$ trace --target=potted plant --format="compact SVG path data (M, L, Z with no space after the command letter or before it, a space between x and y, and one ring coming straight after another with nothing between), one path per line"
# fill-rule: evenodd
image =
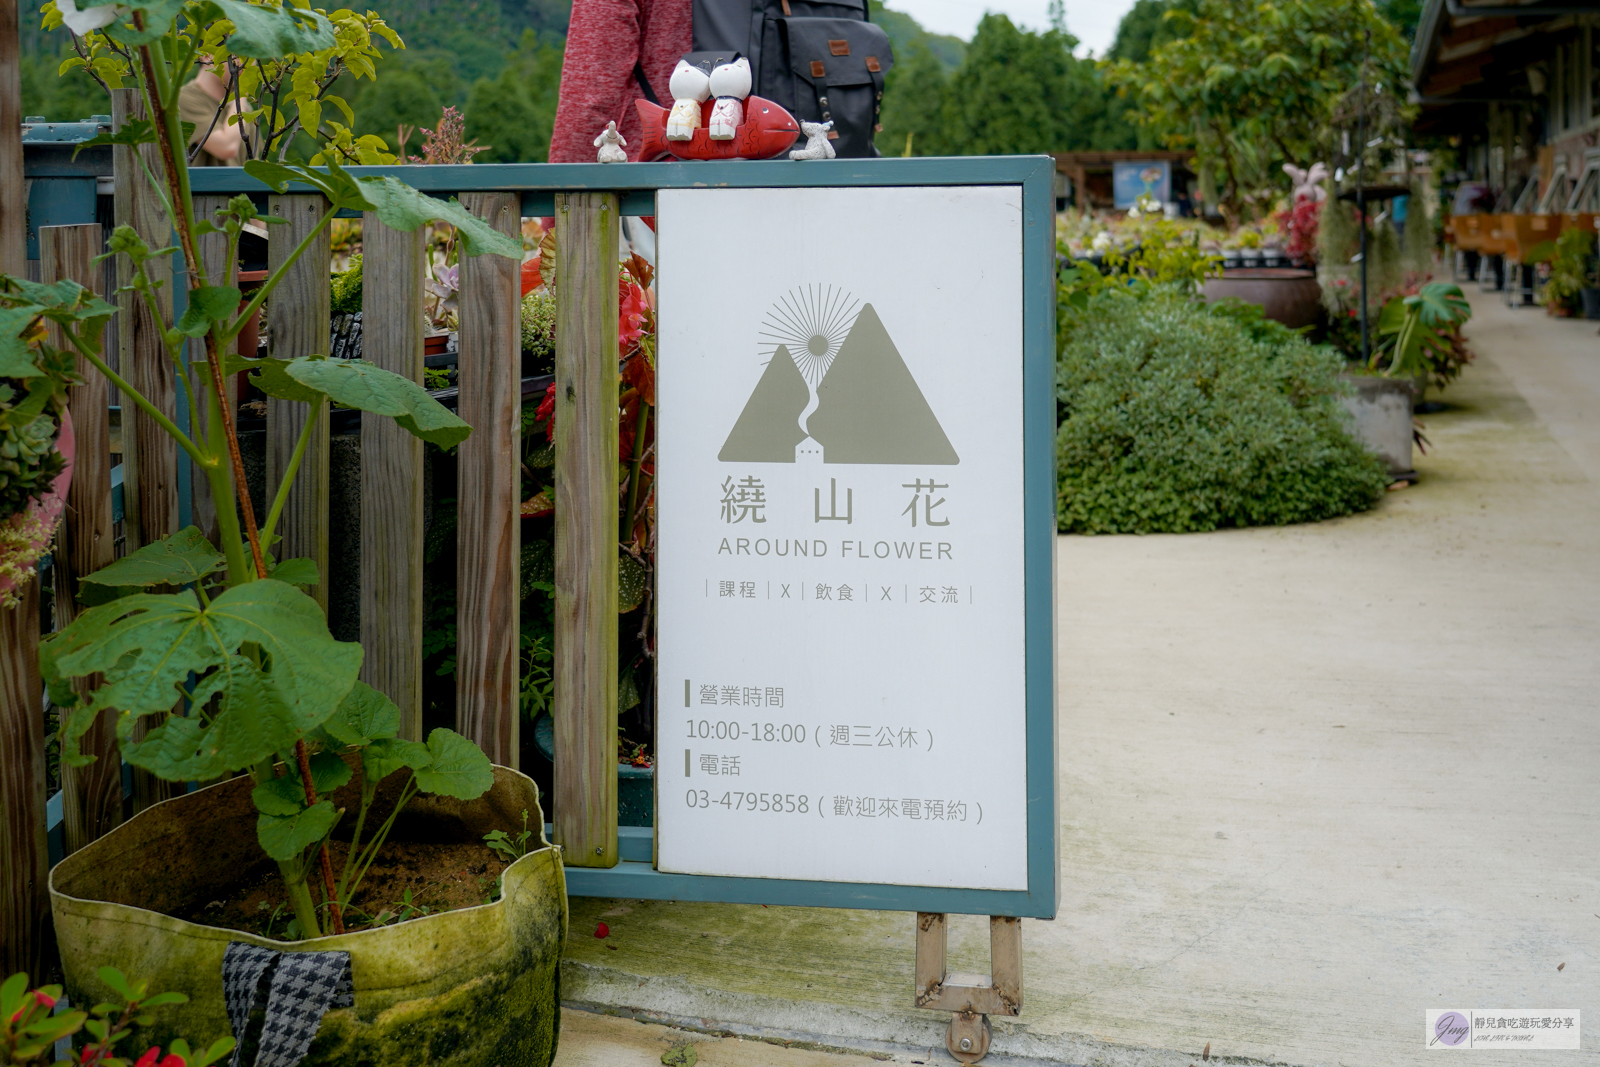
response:
M1391 476L1401 478L1412 477L1412 447L1415 435L1413 412L1423 386L1442 364L1459 370L1456 352L1460 326L1469 319L1472 311L1459 287L1449 283L1428 283L1413 295L1394 297L1385 303L1377 322L1378 343L1362 373L1347 374L1356 394L1345 401L1354 421L1357 436L1389 465Z
M304 1063L403 1062L425 1050L430 1063L547 1065L553 1056L558 1022L557 970L567 911L559 853L543 841L537 790L515 770L493 767L475 744L446 729L419 740L398 738L399 712L384 695L358 681L361 646L332 638L321 609L302 589L320 580L311 561L274 558L274 535L314 424L331 402L392 418L422 440L449 447L472 431L413 381L361 362L322 357L247 360L223 354L317 234L313 233L245 300L234 279L240 233L260 216L245 195L208 219L195 211L175 95L199 53L210 55L218 70L239 56L290 83L287 67L324 62L337 40L329 15L238 0L132 0L79 10L94 17L88 45L135 80L149 114L97 142L156 146L166 165L150 176L160 191L175 246L152 250L130 226L118 227L107 246L130 267L132 293L163 322L146 264L181 251L188 266L188 310L161 333L181 387L209 412L204 434L187 434L105 362L101 334L116 308L70 281L46 285L0 276L0 348L11 380L71 373L75 359L91 364L168 435L205 475L217 505L218 545L192 527L149 545L83 580L102 594L41 646L41 669L62 715L61 759L86 764L78 742L100 715L112 713L123 759L166 781L219 783L151 807L53 868L50 891L67 990L76 1004L107 999L100 962L138 962L151 981L189 997L169 1021L179 1032L208 1033L228 1029L219 965L230 941L294 951L348 951L354 986L353 1006L327 1012ZM369 212L400 231L442 221L456 228L462 255L498 254L521 260L521 247L459 206L422 195L390 177L353 177L338 164L338 141L329 140L319 168L256 158L244 169L280 194L291 181L320 191L329 203L321 228L343 211ZM460 908L437 913L408 894L392 911L357 895L383 856L402 842L416 863L496 834L509 862ZM244 370L268 396L311 405L302 436L264 522L253 512L224 380ZM250 892L254 878L280 906L269 918L213 925L207 907ZM207 232L226 236L226 264L199 256L196 237ZM293 78L302 117L322 89ZM204 360L184 360L191 338L204 344ZM165 1020L148 1032L158 1045L170 1039ZM58 326L62 348L43 327Z
M1596 288L1594 272L1592 268L1596 238L1596 234L1590 229L1573 226L1562 229L1554 244L1554 252L1550 260L1549 276L1543 290L1543 300L1549 313L1558 316L1570 315L1581 310L1586 318L1600 318L1600 288Z

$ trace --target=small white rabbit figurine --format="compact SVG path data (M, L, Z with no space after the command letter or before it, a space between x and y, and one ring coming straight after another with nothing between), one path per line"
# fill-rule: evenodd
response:
M622 148L628 144L618 131L616 121L610 121L605 129L594 139L593 144L599 149L597 159L598 163L610 163L627 162L627 157Z
M713 69L709 79L710 92L717 99L708 123L709 138L716 140L730 140L734 138L736 129L743 121L742 101L749 96L752 86L752 73L748 60L736 54L734 59Z
M807 136L807 143L804 148L791 150L790 158L794 160L834 159L836 154L827 136L833 125L832 121L821 123L813 123L801 120L800 124L802 132Z
M1326 191L1321 184L1331 175L1325 163L1317 162L1308 170L1287 163L1283 165L1284 172L1289 175L1295 186L1293 193L1294 200L1305 198L1315 202L1320 202L1326 198Z
M694 132L701 124L701 104L710 97L710 79L707 72L680 59L669 80L669 90L675 99L668 116L666 140L686 141L692 139Z

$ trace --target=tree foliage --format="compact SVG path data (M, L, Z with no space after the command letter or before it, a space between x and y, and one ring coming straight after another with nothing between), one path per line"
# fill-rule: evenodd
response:
M1112 82L1138 105L1137 119L1172 149L1195 148L1206 184L1212 184L1224 211L1237 215L1262 192L1284 185L1283 162L1307 163L1330 146L1331 110L1358 83L1365 61L1368 80L1393 95L1406 84L1406 45L1397 29L1367 0L1199 0L1194 13L1173 6L1165 17L1188 31L1154 47L1145 63L1119 59L1111 68Z
M1080 60L1072 54L1078 41L1059 24L1041 32L1017 26L1005 15L990 13L983 18L959 68L947 77L942 65L928 50L915 47L891 73L886 90L883 127L875 141L884 155L923 155L1012 154L1060 151L1100 147L1118 139L1111 113L1111 99L1093 60Z

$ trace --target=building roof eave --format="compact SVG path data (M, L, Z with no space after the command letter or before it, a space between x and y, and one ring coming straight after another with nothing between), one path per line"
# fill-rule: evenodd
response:
M1412 47L1410 62L1413 84L1419 88L1434 50L1442 19L1445 13L1445 0L1426 0L1420 16Z

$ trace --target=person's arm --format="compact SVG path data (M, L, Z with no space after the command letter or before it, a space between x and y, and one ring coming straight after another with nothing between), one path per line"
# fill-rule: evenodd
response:
M632 98L628 91L640 54L642 19L640 0L575 0L570 20L556 114L548 159L552 162L595 162L594 137L612 119L625 128L624 109L632 107ZM630 144L630 155L636 154L636 147Z
M178 100L181 121L194 123L195 128L190 141L191 146L204 136L201 147L219 161L232 162L239 154L243 142L239 125L228 125L228 118L238 112L232 100L220 101L208 93L198 82L200 78L215 78L207 72L203 72L196 80L186 84L180 90Z
M211 134L204 142L203 149L221 161L235 161L240 154L242 146L241 126L229 122L230 117L239 113L233 100L228 100L221 105L222 111Z

